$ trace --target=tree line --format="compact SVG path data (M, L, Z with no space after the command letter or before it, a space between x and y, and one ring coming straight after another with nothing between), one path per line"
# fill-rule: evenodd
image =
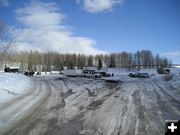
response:
M86 67L97 67L100 69L103 67L117 68L121 68L129 70L135 69L146 68L161 68L170 67L172 64L171 60L169 60L165 57L161 57L157 54L158 55L153 55L153 53L149 50L142 50L134 53L128 52L123 52L107 54L94 55L74 54L62 54L55 52L48 52L44 53L36 51L32 52L11 53L7 53L5 61L11 63L20 63L20 66L22 70L28 69L30 70L31 69L35 71L37 70L38 66L41 67L42 72L43 71L50 71L54 70L58 71L63 70L64 66L70 69L72 69L75 67L81 68Z

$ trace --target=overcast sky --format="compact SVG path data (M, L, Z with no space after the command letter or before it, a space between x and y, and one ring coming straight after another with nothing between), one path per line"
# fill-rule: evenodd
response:
M4 21L10 28L10 35L16 41L17 51L27 50L52 51L57 51L63 53L79 53L92 54L116 52L127 51L134 52L138 50L147 49L151 50L155 53L159 53L163 56L167 56L172 59L174 63L180 63L180 0L0 0L0 19Z

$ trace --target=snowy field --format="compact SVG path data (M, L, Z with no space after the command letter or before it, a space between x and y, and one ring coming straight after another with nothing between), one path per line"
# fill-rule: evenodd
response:
M164 81L164 75L158 75L155 70L144 70L140 72L147 72L154 75L149 78L142 79L140 78L131 78L127 76L128 72L115 69L109 70L110 73L114 73L115 76L110 78L120 81L115 83L107 83L106 78L96 79L63 77L62 75L45 75L28 78L22 75L14 74L15 75L5 74L1 75L1 81L6 83L0 83L1 88L7 89L11 92L19 94L24 93L16 98L11 102L0 104L0 135L70 135L146 135L163 135L165 126L164 121L166 119L180 119L180 69L173 68L171 70L173 75L173 79L169 81Z

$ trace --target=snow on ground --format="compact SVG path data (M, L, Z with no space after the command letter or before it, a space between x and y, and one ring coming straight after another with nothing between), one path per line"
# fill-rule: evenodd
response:
M32 85L32 81L27 77L21 74L7 73L0 73L0 103L6 102L7 101L17 96L22 94L28 90L29 90L31 85Z
M110 79L116 79L121 81L114 83L110 83L100 79L77 77L62 77L62 75L52 75L52 74L33 77L35 81L34 86L34 91L28 96L24 96L23 99L18 99L16 103L11 104L4 109L0 109L0 131L6 127L8 127L9 122L13 121L15 126L5 134L22 135L26 134L29 135L36 134L53 135L70 135L74 134L89 135L115 135L119 134L130 135L132 134L137 135L160 135L164 133L164 119L180 119L180 110L179 106L180 100L180 80L179 69L171 69L173 75L173 79L169 81L164 80L164 75L157 75L156 70L154 69L144 69L139 72L146 72L150 74L156 73L155 75L149 78L132 78L127 75L130 71L111 70L115 75L114 77L110 77ZM20 116L22 116L22 120L16 123L15 120L19 120ZM29 79L24 76L20 76L25 80ZM7 84L4 84L7 89Z
M0 128L5 131L1 133L8 131L6 134L21 135L27 134L28 135L36 134L53 135L70 135L74 134L89 135L115 135L119 134L150 135L161 135L164 131L164 120L168 118L171 119L180 118L180 111L179 107L180 95L180 89L175 87L175 83L178 87L180 85L178 71L174 76L173 80L167 81L163 79L163 75L158 75L148 78L132 78L128 76L122 70L121 74L111 78L122 80L116 83L111 83L107 82L102 79L98 79L78 77L63 77L59 75L45 75L33 77L35 81L34 92L28 96L26 96L22 99L18 99L16 103L8 106L2 110L0 108ZM7 121L11 124L16 126L9 130L4 130L4 128L8 127ZM10 123L12 119L14 121L19 119L22 115L22 121L15 123ZM150 70L151 73L156 70Z

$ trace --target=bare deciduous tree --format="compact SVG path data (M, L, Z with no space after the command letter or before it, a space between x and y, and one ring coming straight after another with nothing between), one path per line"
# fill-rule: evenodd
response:
M4 62L8 60L6 60L6 56L11 50L12 49L13 49L15 42L16 41L12 40L9 34L9 29L7 25L1 20L0 21L0 63L2 67L3 63Z
M32 52L31 61L32 61L33 69L34 70L38 69L38 66L41 66L42 71L47 71L58 70L58 71L62 70L64 66L68 67L69 68L74 68L75 66L81 68L88 66L90 67L93 66L99 67L99 69L105 65L107 67L113 67L111 68L117 67L123 69L128 69L128 70L144 68L153 68L156 66L157 68L164 67L169 67L172 63L171 61L166 58L163 58L158 55L154 56L151 51L138 51L135 53L125 52L109 54L102 55L98 55L92 56L94 55L74 54L62 54L55 52L46 52L42 53L35 51L37 52ZM25 53L20 52L22 53L18 53L14 54L10 53L8 55L9 59L7 59L11 62L23 63L21 64L26 68L30 59L29 52L23 52Z

